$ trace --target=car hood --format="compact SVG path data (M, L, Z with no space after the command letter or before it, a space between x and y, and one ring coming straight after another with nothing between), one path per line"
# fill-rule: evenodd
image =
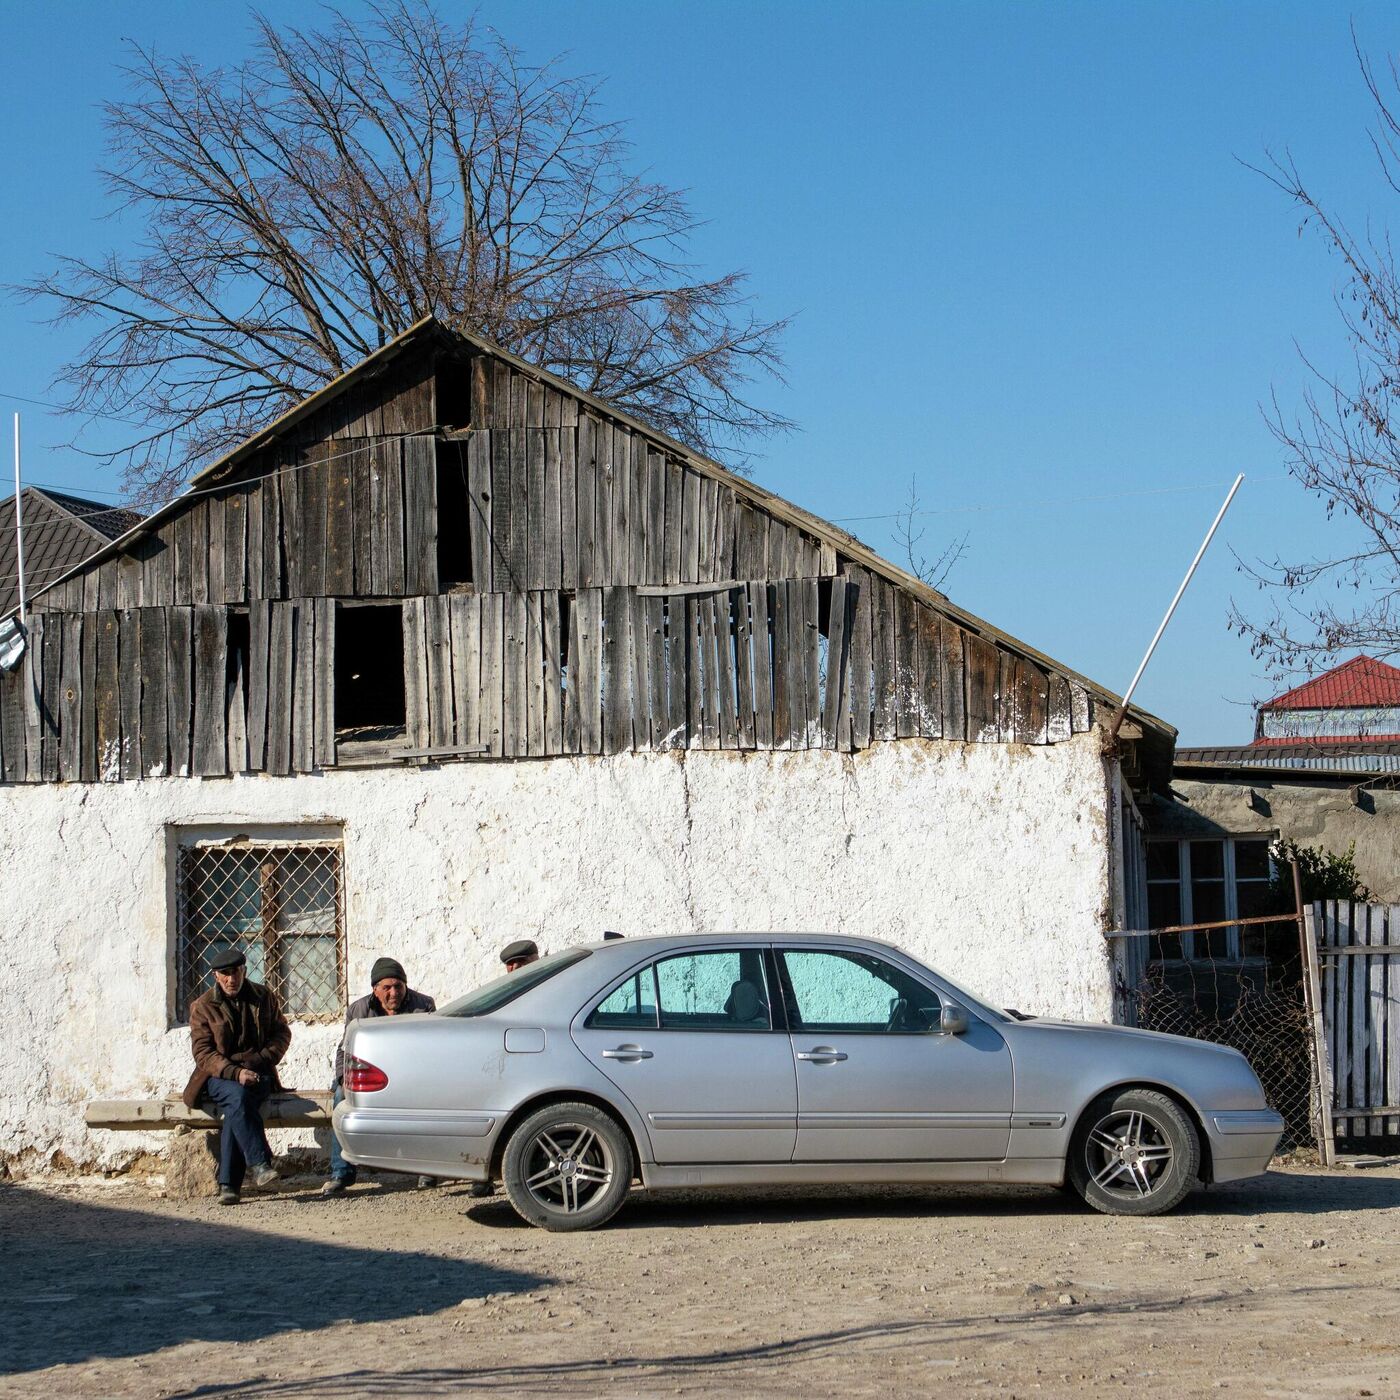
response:
M1100 1041L1119 1043L1132 1042L1147 1042L1158 1045L1165 1043L1234 1057L1241 1053L1231 1047L1196 1038L1126 1026L1119 1026L1102 1023L1033 1017L1014 1025L1055 1033L1065 1033L1080 1037L1090 1034Z

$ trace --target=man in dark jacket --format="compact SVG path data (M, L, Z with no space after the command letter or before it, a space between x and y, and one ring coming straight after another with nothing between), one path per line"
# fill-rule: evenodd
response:
M346 1017L346 1028L357 1018L436 1012L435 999L409 987L403 966L391 957L380 957L371 968L371 992L350 1004ZM330 1176L322 1189L322 1195L329 1197L341 1194L356 1181L356 1168L344 1160L338 1140L332 1131L330 1150ZM344 1038L336 1051L332 1108L344 1099ZM433 1179L429 1177L419 1177L419 1185L432 1185Z
M265 1187L278 1180L260 1112L261 1104L280 1086L275 1069L289 1048L291 1032L275 995L266 987L247 980L245 954L233 948L215 957L212 966L216 985L193 1002L188 1015L195 1068L182 1096L186 1105L194 1109L202 1095L218 1106L222 1119L218 1180L220 1204L238 1205L245 1171L251 1170L255 1186Z

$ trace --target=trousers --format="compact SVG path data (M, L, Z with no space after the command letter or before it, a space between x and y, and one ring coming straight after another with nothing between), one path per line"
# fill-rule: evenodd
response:
M344 1182L348 1185L353 1185L357 1179L357 1168L344 1159L339 1141L332 1128L329 1151L330 1165L330 1177ZM344 1091L339 1083L334 1087L332 1110L344 1100Z
M243 1085L233 1080L212 1077L205 1085L205 1094L220 1108L222 1119L220 1138L220 1158L217 1179L219 1185L240 1189L248 1166L256 1168L270 1163L272 1155L259 1109L272 1092L271 1082L265 1079L254 1085Z

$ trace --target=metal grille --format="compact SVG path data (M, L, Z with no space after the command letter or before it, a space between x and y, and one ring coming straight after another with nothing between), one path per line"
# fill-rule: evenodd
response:
M1268 1102L1286 1121L1279 1151L1314 1143L1314 1085L1310 1021L1299 981L1242 975L1237 964L1230 968L1192 965L1189 979L1169 982L1161 964L1152 964L1138 990L1137 1023L1145 1029L1206 1040L1236 1048L1246 1057L1260 1080Z
M274 990L288 1018L314 1022L335 1021L343 1014L345 978L342 849L339 842L271 843L242 841L237 843L180 846L177 865L177 1020L186 1021L192 1000L213 985L211 961L228 948L240 948L247 957L247 977Z

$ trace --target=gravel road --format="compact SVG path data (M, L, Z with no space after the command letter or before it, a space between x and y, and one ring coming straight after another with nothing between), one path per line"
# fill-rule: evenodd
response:
M1025 1187L637 1194L605 1231L557 1236L525 1228L502 1198L476 1202L457 1186L418 1192L396 1177L360 1186L340 1201L322 1201L309 1178L229 1210L210 1202L174 1203L142 1183L0 1184L0 1392L7 1396L410 1396L443 1394L847 1396L923 1394L1064 1395L1117 1390L1167 1395L1382 1396L1400 1393L1400 1171L1292 1167L1195 1196L1174 1216L1137 1222L1088 1214L1061 1193Z

